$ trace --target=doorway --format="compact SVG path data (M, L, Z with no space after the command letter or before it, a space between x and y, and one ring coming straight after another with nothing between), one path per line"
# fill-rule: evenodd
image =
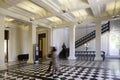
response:
M5 58L4 62L5 60L5 63L8 63L8 44L9 36L9 32L10 31L6 30L4 32L4 48Z
M39 34L38 37L38 46L39 58L40 58L44 59L46 55L45 51L46 53L46 33L41 33L43 34Z

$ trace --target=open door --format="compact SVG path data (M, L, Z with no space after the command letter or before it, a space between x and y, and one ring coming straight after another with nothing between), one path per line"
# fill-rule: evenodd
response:
M38 36L38 46L39 58L44 58L46 45L46 34L44 33L40 34Z
M41 37L39 40L39 58L42 58L43 52L43 39Z

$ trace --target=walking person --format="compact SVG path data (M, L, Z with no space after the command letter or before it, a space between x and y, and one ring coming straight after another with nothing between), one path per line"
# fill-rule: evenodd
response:
M56 71L60 71L58 69L58 65L56 53L56 48L55 47L51 47L51 50L48 56L50 58L51 58L48 69L47 68L47 72L50 72L51 70L52 67L52 74L58 72Z

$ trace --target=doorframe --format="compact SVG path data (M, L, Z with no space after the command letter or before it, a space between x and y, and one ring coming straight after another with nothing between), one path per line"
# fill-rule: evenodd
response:
M43 51L42 51L42 53L40 53L40 49L42 49L43 50L43 46L44 44L43 44L43 38L48 38L46 37L47 34L46 33L40 33L38 34L38 52L39 52L39 58L45 58L43 57ZM40 40L42 41L40 42ZM46 42L46 44L48 43ZM40 46L41 45L41 47ZM41 43L41 44L40 43ZM47 47L46 48L47 48Z
M8 46L9 42L8 44L9 36L9 30L4 30L4 40L6 40L6 52L5 59L4 59L7 64L8 62L8 54L9 56L8 48L9 44Z
M38 34L38 46L39 58L43 58L43 54L41 53L40 55L40 48L42 51L43 47L43 41L41 37L40 39ZM41 39L41 43L40 41ZM41 45L41 46L40 47L40 45Z

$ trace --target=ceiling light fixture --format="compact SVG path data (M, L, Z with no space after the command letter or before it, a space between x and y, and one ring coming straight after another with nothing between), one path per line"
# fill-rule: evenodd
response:
M82 23L78 22L76 23L80 24Z
M72 13L75 17L86 16L88 15L87 11L84 9L83 9L76 11L72 12Z
M41 0L48 5L57 12L59 12L60 9L59 6L52 1L50 0Z
M53 22L57 22L62 21L61 19L55 16L47 18L49 20Z
M65 9L61 9L63 13L66 13L70 10L67 8L63 8Z
M13 18L7 18L9 17L5 18L6 23L7 22L10 22L14 20Z
M30 1L25 1L23 2L22 2L18 4L17 3L17 7L24 9L30 12L35 13L45 12L47 11L43 8L35 4Z
M36 18L32 17L31 16L30 21L34 21L35 19Z

